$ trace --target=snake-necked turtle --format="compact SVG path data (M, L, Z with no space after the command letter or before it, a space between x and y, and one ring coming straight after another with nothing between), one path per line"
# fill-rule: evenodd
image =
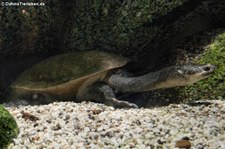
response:
M54 56L43 61L24 71L11 86L11 96L12 102L22 104L29 104L33 105L38 104L46 104L55 101L71 100L78 101L94 101L101 102L114 107L137 107L136 105L125 101L117 100L113 89L123 92L142 92L162 88L166 88L189 85L207 77L213 72L215 67L209 64L203 65L193 65L173 66L167 67L155 72L150 72L144 75L135 77L129 77L114 72L116 72L129 62L126 58L105 52L95 51L86 51L88 52L72 53L68 53Z

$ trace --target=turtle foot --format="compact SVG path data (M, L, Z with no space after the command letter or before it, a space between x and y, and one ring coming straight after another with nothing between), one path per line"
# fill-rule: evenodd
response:
M138 108L138 106L137 105L126 101L122 101L115 98L110 98L112 99L108 99L106 105L112 106L116 108Z

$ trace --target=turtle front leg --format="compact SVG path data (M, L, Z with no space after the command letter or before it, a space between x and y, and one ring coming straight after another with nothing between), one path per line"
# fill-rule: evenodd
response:
M86 93L85 91L82 97L80 96L79 98L87 99L91 101L96 101L102 103L106 104L104 105L112 106L116 108L126 108L124 107L131 108L137 108L139 107L135 104L129 102L116 99L113 89L107 84L103 82L99 83L96 83L87 88Z
M122 108L126 107L131 108L137 108L139 107L135 104L129 102L116 99L113 89L108 85L106 84L100 84L98 87L101 92L103 93L104 97L104 102L103 100L104 104L105 104L109 106L112 106L118 108Z

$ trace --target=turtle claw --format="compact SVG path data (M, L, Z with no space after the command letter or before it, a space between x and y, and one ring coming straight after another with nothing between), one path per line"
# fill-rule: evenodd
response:
M138 108L138 106L137 105L126 101L122 101L115 98L110 98L112 99L108 100L108 105L114 106L116 108Z

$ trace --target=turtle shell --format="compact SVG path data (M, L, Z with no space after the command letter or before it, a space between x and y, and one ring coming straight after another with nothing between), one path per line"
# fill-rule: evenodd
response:
M129 61L126 58L112 54L104 52L98 51L89 51L85 52L76 52L63 54L52 57L42 61L29 69L25 70L16 80L11 86L17 93L21 92L25 92L29 91L30 92L35 91L54 94L56 93L61 94L73 92L77 90L85 81L85 80L90 79L94 82L100 79L104 79L104 78L110 70L124 66Z

